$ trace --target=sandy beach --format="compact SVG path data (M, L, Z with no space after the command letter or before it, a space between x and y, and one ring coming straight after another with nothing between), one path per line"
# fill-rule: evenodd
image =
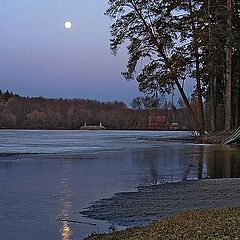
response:
M240 206L240 179L208 179L206 180L197 180L168 183L152 186L139 187L136 192L124 192L115 194L112 198L100 200L82 212L85 216L96 219L106 220L117 225L128 226L144 225L156 220L165 218L177 212L182 211L203 208L219 208Z

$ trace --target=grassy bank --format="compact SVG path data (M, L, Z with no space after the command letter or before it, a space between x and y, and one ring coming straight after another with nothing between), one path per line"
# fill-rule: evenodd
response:
M235 208L231 208L199 210L194 210L183 212L177 213L165 219L153 222L153 223L145 227L138 227L130 228L126 230L107 234L93 235L88 237L87 240L151 240L181 240L193 240L200 239L204 240L209 239L219 240L228 239L235 240L240 239L240 208L239 207Z

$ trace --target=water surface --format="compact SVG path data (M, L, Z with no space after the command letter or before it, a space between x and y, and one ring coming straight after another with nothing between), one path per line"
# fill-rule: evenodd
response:
M48 239L57 240L80 239L92 232L106 231L110 225L106 222L93 220L84 218L78 213L94 201L107 197L111 197L114 193L124 191L133 191L138 185L156 184L161 182L205 178L239 177L240 173L240 151L238 147L210 145L198 145L184 141L172 141L171 138L187 136L189 132L139 131L42 131L20 130L0 130L0 230L1 238L6 240L29 239L44 240ZM83 222L78 224L59 221L59 219L67 219Z

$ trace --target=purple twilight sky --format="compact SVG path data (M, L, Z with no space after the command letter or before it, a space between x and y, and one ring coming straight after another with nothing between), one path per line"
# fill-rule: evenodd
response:
M0 24L1 34L0 43L0 89L5 90L10 90L21 95L28 96L58 97L69 98L86 98L104 101L120 100L129 104L134 97L141 95L138 90L136 81L126 81L120 73L126 69L127 57L123 48L115 58L110 52L109 45L111 19L105 16L104 13L108 6L107 0L10 0L0 0L1 5L0 12L1 19ZM67 20L72 21L72 28L69 30L65 29L64 24Z
M52 97L77 98L86 98L102 100L106 101L110 100L120 100L129 103L133 97L140 95L138 91L136 81L127 81L122 77L121 72L125 69L126 59L126 55L120 53L117 57L111 55L109 47L109 27L112 21L103 14L107 8L107 1L103 0L23 0L0 0L1 4L0 13L1 18L0 25L1 33L0 44L0 89L5 90L11 90L22 95ZM64 28L64 23L68 20L72 22L72 28L68 30Z

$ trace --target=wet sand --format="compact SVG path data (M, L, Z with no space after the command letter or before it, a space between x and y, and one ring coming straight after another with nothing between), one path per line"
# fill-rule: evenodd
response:
M165 218L177 212L182 211L203 208L214 208L233 207L240 206L240 179L207 179L203 180L196 180L162 184L160 185L139 187L136 192L124 192L115 194L112 198L100 200L81 213L90 218L97 219L106 220L117 225L126 226L144 225L156 220Z

